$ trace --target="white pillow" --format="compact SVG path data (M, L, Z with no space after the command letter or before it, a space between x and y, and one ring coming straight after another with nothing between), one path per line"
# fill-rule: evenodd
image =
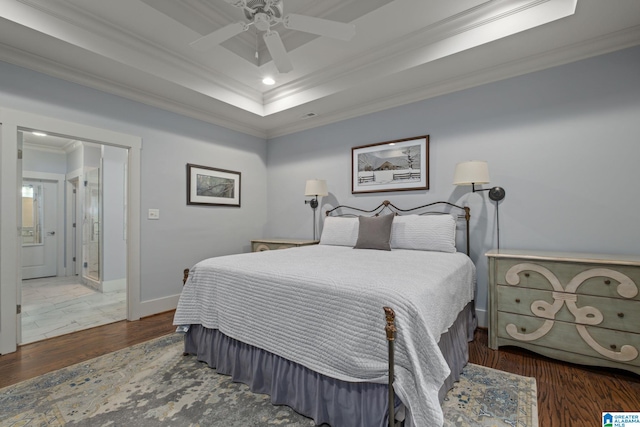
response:
M358 217L332 217L330 216L325 218L320 243L321 245L355 246L358 238L359 222Z
M438 214L434 215L416 215L396 216L393 221L390 244L392 249L406 249L447 252L452 253L457 251L455 246L456 222L452 215L446 214Z

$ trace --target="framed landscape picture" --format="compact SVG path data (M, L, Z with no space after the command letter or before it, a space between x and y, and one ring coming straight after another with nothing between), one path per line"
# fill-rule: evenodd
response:
M187 164L187 205L222 205L240 207L241 174L238 172L191 164Z
M421 190L429 189L429 157L428 153L429 145L429 135L384 142L352 148L352 194L394 191Z

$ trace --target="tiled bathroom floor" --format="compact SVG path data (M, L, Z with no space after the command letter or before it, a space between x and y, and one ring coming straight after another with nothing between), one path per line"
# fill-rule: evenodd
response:
M126 318L126 290L103 293L98 292L81 284L77 277L52 277L47 278L24 280L22 284L22 338L21 345L97 326L115 322Z

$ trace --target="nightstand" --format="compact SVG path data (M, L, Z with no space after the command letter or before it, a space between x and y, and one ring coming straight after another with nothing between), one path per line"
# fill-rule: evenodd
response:
M271 239L261 239L251 240L252 252L281 249L311 245L317 244L320 242L317 240L289 239L281 239L273 238Z
M489 347L495 349L504 345L518 346L557 359L588 365L612 367L640 373L640 256L501 250L488 252L489 266Z

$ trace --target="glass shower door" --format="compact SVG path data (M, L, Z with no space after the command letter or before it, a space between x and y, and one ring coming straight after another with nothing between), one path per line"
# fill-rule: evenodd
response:
M88 170L85 175L84 192L84 210L83 233L83 276L88 280L99 286L100 280L100 248L101 224L101 195L100 172L99 168Z

